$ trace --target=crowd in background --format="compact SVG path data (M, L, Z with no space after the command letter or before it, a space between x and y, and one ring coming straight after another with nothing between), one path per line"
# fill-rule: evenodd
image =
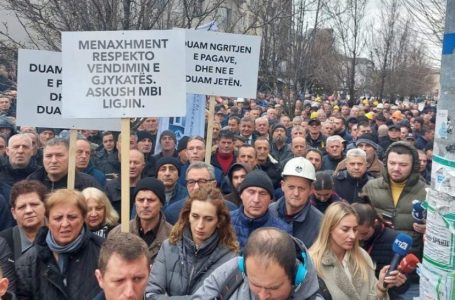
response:
M334 299L363 299L372 293L381 299L410 299L418 294L418 277L414 272L405 276L398 272L386 275L391 254L391 245L398 232L406 232L414 239L412 252L421 258L425 225L412 219L412 200L425 200L425 188L430 182L436 110L432 102L415 103L407 102L391 103L373 98L361 98L352 106L334 96L315 96L296 101L292 119L287 112L287 104L280 98L259 93L256 99L216 99L212 148L207 150L205 136L176 137L174 131L158 129L158 117L145 118L129 137L123 137L117 132L89 130L80 130L76 145L75 191L67 189L69 147L67 130L15 126L15 91L8 91L0 96L0 265L10 282L9 289L21 299L91 299L100 295L100 275L94 278L103 239L120 232L121 186L121 138L129 138L130 232L145 241L152 266L146 289L147 298L159 299L161 295L196 295L205 289L209 275L248 248L249 237L257 228L274 227L290 234L312 261L312 276L319 276L319 283L298 283L306 286L295 300L323 294L323 285ZM211 151L210 163L204 163L206 151ZM252 289L254 296L261 293Z

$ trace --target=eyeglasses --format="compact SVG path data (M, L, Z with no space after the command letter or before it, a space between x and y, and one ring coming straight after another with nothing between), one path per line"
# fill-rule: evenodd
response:
M205 179L191 180L191 179L186 181L188 186L193 186L197 183L199 185L203 185L213 181L213 179Z

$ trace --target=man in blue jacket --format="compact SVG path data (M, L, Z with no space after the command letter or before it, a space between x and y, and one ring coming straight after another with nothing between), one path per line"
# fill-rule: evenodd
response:
M299 239L309 248L315 240L318 234L320 225L322 218L322 213L310 203L309 199L312 188L312 184L315 179L315 173L314 166L306 159L302 157L296 157L288 161L285 166L282 173L283 178L281 185L284 195L276 202L270 205L269 209L271 213L291 226L291 232L293 236Z
M250 234L255 230L262 227L273 227L284 230L290 233L289 225L271 214L268 207L273 198L274 190L272 182L265 172L261 170L254 170L247 175L240 185L239 192L242 203L241 207L231 213L232 220L231 220L241 247L243 249Z

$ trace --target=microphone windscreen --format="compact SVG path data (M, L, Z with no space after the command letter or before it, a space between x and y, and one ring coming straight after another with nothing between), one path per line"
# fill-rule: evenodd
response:
M396 238L392 246L392 251L397 254L401 256L405 256L408 252L412 246L412 241L413 243L412 237L408 235L403 233L399 233Z

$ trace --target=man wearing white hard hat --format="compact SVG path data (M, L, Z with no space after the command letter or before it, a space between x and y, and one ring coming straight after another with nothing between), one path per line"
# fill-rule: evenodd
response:
M282 175L281 187L285 195L270 205L269 209L271 213L292 226L292 235L302 241L308 249L312 245L318 234L321 221L323 216L321 212L310 204L309 198L312 188L312 184L315 179L315 170L310 161L302 157L296 157L289 160L284 167Z

